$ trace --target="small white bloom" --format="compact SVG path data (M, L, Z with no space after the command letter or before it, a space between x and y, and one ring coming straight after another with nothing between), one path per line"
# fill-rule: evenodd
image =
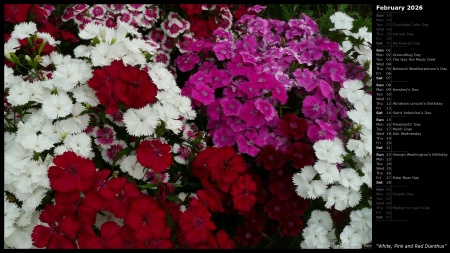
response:
M339 181L340 177L339 175L339 171L336 166L337 165L328 162L326 161L320 160L315 163L314 168L320 175L321 179L327 184L330 184Z
M69 133L64 140L64 144L67 148L67 149L72 151L81 156L86 158L90 158L94 155L92 151L91 140L91 138L85 133L81 133L77 134L71 135Z
M369 188L372 188L372 164L371 162L369 163L364 163L363 168L362 166L361 170L364 174L365 175L361 178L364 183L368 185Z
M344 229L340 235L341 243L340 247L347 249L362 248L362 241L363 239L361 235L349 225L344 228Z
M80 115L85 109L85 107L79 103L77 103L73 105L72 112L71 111L72 117L59 121L60 126L66 133L73 134L79 133L86 129L89 123L90 118L88 114Z
M350 224L355 230L359 230L368 231L372 228L372 209L370 208L364 208L360 210L355 210L350 213L350 217L351 221Z
M7 97L9 103L13 106L18 106L23 105L29 102L31 98L31 89L28 87L32 84L26 81L23 81L17 85L15 85L10 88L9 93Z
M71 92L73 93L73 97L75 98L78 103L86 103L92 106L97 106L99 103L99 101L95 94L95 91L88 86L86 85L82 85L74 88Z
M314 143L313 147L315 151L316 155L318 159L327 161L331 163L342 163L343 161L343 156L347 154L343 146L342 141L338 138L333 139L335 140L320 140Z
M37 33L37 37L42 39L44 41L52 46L57 46L55 45L60 44L60 41L56 41L49 33L43 32L45 33L39 32Z
M11 37L13 38L20 39L18 40L23 39L29 37L33 34L37 32L37 27L35 23L31 22L23 22L19 24L16 24L12 33L11 32Z
M92 46L78 45L74 50L74 56L78 58L86 57L90 57L92 48Z
M99 37L100 33L100 25L93 23L95 22L90 22L85 25L83 30L80 31L79 34L78 34L81 39L89 40L95 38L95 37Z
M348 199L349 189L341 185L335 185L331 187L330 187L327 192L323 195L323 199L326 201L325 206L326 208L330 208L334 205L336 210L341 211L348 207Z
M140 179L139 180L143 179L148 169L143 167L140 163L138 163L136 155L129 155L124 158L120 164L120 169L121 167L122 171L126 172L131 176L136 179Z
M317 223L314 223L310 225L303 229L302 235L304 239L305 246L307 246L307 248L328 248L332 245L331 244L327 236L328 232L322 225Z
M328 231L329 231L332 229L333 225L333 221L329 212L325 211L315 210L313 210L310 218L307 222L307 225L311 225L312 224L317 223L321 225Z
M16 51L19 47L20 49L20 44L18 40L19 39L14 38L10 38L5 44L4 42L4 54L9 53L17 52Z
M354 169L350 168L344 168L346 169L341 169L340 174L340 178L339 182L344 186L353 189L354 191L358 191L363 183L363 182L358 174Z
M159 122L158 112L148 105L140 109L129 109L124 113L123 117L123 121L125 124L127 131L130 135L137 136L150 136L154 133L157 126Z
M353 26L353 21L354 19L350 17L346 14L342 12L335 12L334 14L330 16L330 19L333 24L334 24L334 28L333 30L337 29L341 30L343 29L347 30L351 30Z
M51 119L55 119L69 115L71 113L73 106L72 101L67 94L63 92L58 92L60 93L49 96L49 98L42 103L42 109L46 116Z

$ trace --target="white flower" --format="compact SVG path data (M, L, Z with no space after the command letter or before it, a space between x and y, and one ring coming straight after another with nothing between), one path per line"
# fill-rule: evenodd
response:
M55 143L45 136L40 134L36 136L36 133L28 133L30 134L23 135L23 137L21 141L20 142L24 148L34 151L39 153L45 150L48 150L52 148L54 144Z
M51 90L45 87L44 86L44 82L40 81L36 81L29 85L30 97L30 101L34 101L38 103L41 103L47 99L51 94Z
M95 94L95 91L88 86L86 85L82 85L74 88L71 92L73 93L73 97L75 98L78 103L86 103L92 106L97 106L99 103L98 99Z
M35 23L31 22L25 23L27 22L23 22L19 24L17 24L15 25L14 30L11 34L11 37L13 38L20 39L18 40L23 39L29 37L33 34L37 32L37 27Z
M114 48L108 44L104 43L99 43L94 47L92 48L90 57L92 61L93 66L107 66L111 64L115 57L114 56L113 50Z
M10 88L9 93L7 97L9 103L13 106L18 106L23 105L29 102L31 98L31 91L29 87L31 85L29 82L23 81L20 83L15 85Z
M341 169L340 174L340 178L339 182L344 186L350 188L351 188L355 191L358 191L363 183L363 182L358 174L354 169L350 168L344 168L346 169Z
M25 231L22 229L16 229L9 237L5 238L4 242L8 247L16 249L28 249L32 248L32 245L31 232Z
M344 52L346 52L353 48L353 44L350 41L346 40L342 42L342 44L339 49Z
M77 103L73 105L72 112L71 111L72 117L59 121L60 126L63 131L70 134L80 133L82 131L87 128L90 118L88 114L80 115L85 109L85 107L79 103Z
M349 249L356 248L362 248L362 242L363 238L362 238L361 234L359 234L357 230L354 230L351 226L347 225L344 229L340 235L341 243L340 245L342 249L343 248Z
M33 160L34 155L33 151L26 149L21 145L19 143L15 143L12 147L4 152L5 170L10 166L13 169L10 171L13 175L17 175L21 173L24 169L28 168L27 166L30 162L32 158Z
M37 206L39 205L46 194L48 190L49 189L41 188L43 187L39 187L35 189L34 190L32 194L27 194L25 199L25 195L21 195L16 193L17 198L21 200L23 203L22 207L24 210L31 211L35 211Z
M61 133L62 131L60 123L53 124L51 121L46 121L41 128L41 134L45 136L54 143L58 143L58 142L62 141L62 137Z
M157 126L159 122L158 112L148 105L140 109L129 109L124 113L123 117L123 121L125 124L127 131L130 135L137 136L150 136L154 133Z
M310 218L307 222L307 225L311 225L315 223L317 223L321 225L328 231L330 231L333 227L333 221L329 212L325 211L315 210L313 210L311 214Z
M319 197L323 195L326 191L326 187L325 183L321 180L312 180L317 173L312 166L305 166L300 173L295 173L292 178L293 183L297 186L296 193L304 198L314 199Z
M334 14L330 16L330 19L333 24L334 24L334 29L329 29L332 30L339 29L339 30L343 29L347 30L351 30L353 26L353 21L354 19L350 17L346 14L342 12L335 12Z
M312 223L314 224L309 225L303 230L302 234L306 248L328 248L332 245L331 244L328 238L328 232L322 225L317 223Z
M349 207L355 207L361 201L361 197L362 197L360 192L352 189L350 189L348 194L347 197L347 203Z
M326 201L325 206L326 208L330 208L334 205L336 210L341 211L348 207L348 200L349 188L347 188L341 185L335 185L331 187L330 187L327 192L323 195L323 199Z
M143 167L140 163L138 163L136 155L129 155L124 158L120 164L120 169L121 167L122 171L126 172L131 176L136 179L140 179L139 180L143 179L148 169Z
M352 103L356 102L355 101L355 97L359 94L360 96L365 93L363 92L365 91L361 90L364 86L364 84L359 80L355 79L351 79L346 81L343 83L343 88L340 89L339 93L341 97L346 98Z
M14 224L20 214L20 210L18 206L14 203L9 202L7 199L6 193L4 193L4 238L6 238L10 236L14 231Z
M72 101L66 93L60 92L58 94L49 96L49 98L42 103L42 109L46 116L51 119L56 119L62 117L64 117L70 114L73 106Z
M91 138L85 133L78 133L80 134L69 135L68 134L64 140L64 144L67 148L67 149L72 151L81 156L86 158L90 158L94 155L92 151L91 140Z
M20 44L18 40L19 39L14 38L10 38L5 44L4 42L4 54L16 52L17 49L20 48Z
M92 48L92 46L80 45L74 49L74 56L78 58L86 57L90 57L91 52Z
M364 174L365 175L361 178L364 183L368 185L369 188L372 188L372 165L371 161L370 163L366 162L368 163L364 163L363 168L362 166L361 170Z
M181 131L182 123L178 118L179 118L179 114L178 112L173 105L166 103L162 104L160 103L157 103L153 104L153 109L156 110L161 121L164 121L166 129L171 130L176 134L177 134Z
M333 141L329 140L320 140L314 143L313 147L315 151L316 155L318 159L327 161L331 163L342 163L343 161L343 156L347 154L343 146L342 142L339 138L335 138Z
M330 184L339 181L340 177L339 175L339 171L336 166L337 165L328 162L326 161L320 160L315 163L314 168L320 175L321 179L327 184Z
M78 34L81 39L89 40L95 38L95 37L99 37L100 33L100 25L93 23L95 22L90 22L85 25L83 30L80 31L79 34Z
M56 87L60 88L65 91L69 91L73 89L76 85L84 79L83 75L86 71L90 72L90 69L83 67L83 65L75 61L74 61L59 65L53 73L52 76Z
M152 80L154 82L158 89L163 90L168 90L172 89L173 86L177 86L177 85L173 76L167 68L161 63L156 63L154 64L149 64L148 73Z
M37 37L42 39L44 41L52 46L57 46L55 45L60 44L60 41L56 41L49 33L43 32L45 33L39 32L37 33Z
M372 209L370 208L364 208L360 210L355 210L350 213L350 224L355 230L359 230L368 231L372 228Z

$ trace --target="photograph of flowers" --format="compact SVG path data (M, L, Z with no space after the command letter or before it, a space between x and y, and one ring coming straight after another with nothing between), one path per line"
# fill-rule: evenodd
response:
M4 4L4 249L11 249L97 249L160 248L165 249L372 248L372 6L361 4L286 4L269 5L243 4Z

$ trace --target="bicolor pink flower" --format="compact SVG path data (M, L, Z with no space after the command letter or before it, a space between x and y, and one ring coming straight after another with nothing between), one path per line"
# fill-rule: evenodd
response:
M272 104L271 104L266 100L258 98L258 99L255 100L255 105L259 112L260 111L264 116L265 120L269 121L273 119L276 115L277 117L277 112L273 106Z
M102 146L104 148L108 148L114 142L115 138L115 132L113 128L108 125L104 125L103 128L96 127L94 131L94 138L95 136L94 142L98 145Z
M102 19L104 16L106 12L106 10L104 6L100 4L97 4L92 7L91 6L89 13L90 11L91 16L97 19Z
M158 6L157 6L154 5L150 7L145 9L144 12L144 18L150 21L152 21L156 20L160 18L160 10Z

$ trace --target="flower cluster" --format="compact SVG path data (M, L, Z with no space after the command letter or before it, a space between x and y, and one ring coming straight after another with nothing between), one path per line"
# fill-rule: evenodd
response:
M137 248L227 249L251 247L360 248L372 241L371 199L372 159L371 34L367 28L354 28L351 17L341 11L331 15L332 31L345 39L336 42L322 35L318 24L305 13L284 21L269 17L267 6L234 4L123 4L9 5L5 6L5 32L4 101L4 176L5 248L67 248L90 249Z

